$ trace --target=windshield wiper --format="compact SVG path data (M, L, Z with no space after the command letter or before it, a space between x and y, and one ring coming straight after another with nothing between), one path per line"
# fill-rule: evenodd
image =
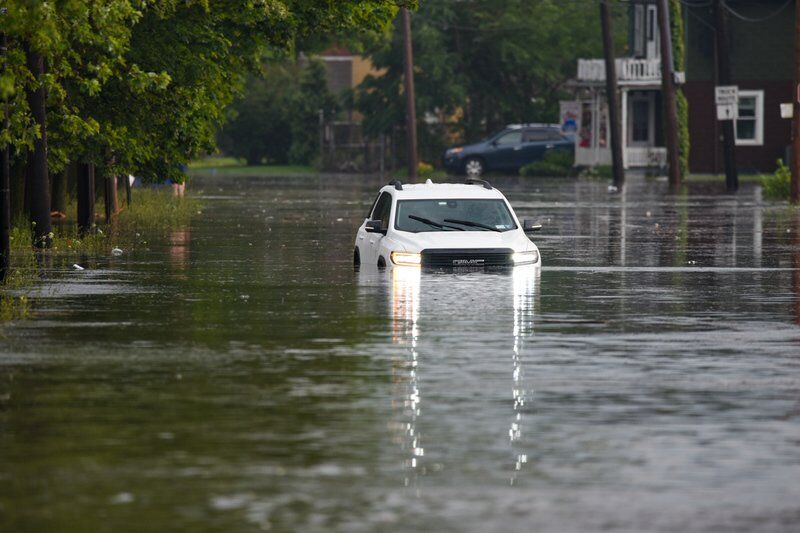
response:
M426 218L420 217L416 215L407 215L410 219L418 221L440 229L448 228L456 230L464 231L463 228L442 224Z
M459 224L471 227L475 227L498 232L503 232L500 229L487 225L476 222L467 221L463 220L451 219L444 219L444 222L447 222Z

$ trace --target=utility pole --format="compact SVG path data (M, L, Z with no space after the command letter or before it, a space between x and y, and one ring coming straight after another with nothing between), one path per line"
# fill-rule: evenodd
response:
M0 282L4 282L9 272L10 262L10 159L9 143L5 143L0 149ZM7 99L3 99L3 131L9 131L9 115ZM7 36L3 32L0 36L0 53L5 61L7 52ZM5 15L5 8L1 9L0 16ZM5 70L5 62L3 66Z
M680 186L682 177L679 163L677 121L677 105L676 101L673 54L669 15L668 0L658 0L657 7L660 35L662 83L662 89L664 104L665 132L669 178L670 187L675 188Z
M714 6L716 22L716 42L715 40L717 64L716 63L718 86L731 86L731 77L728 29L728 19L726 9L722 0L714 0ZM733 120L723 120L721 125L723 141L723 156L726 178L726 187L729 192L735 192L738 188L738 173L735 156L735 133Z
M623 165L618 87L612 37L612 23L607 0L600 0L600 11L605 64L607 101L609 117L612 162L614 186L621 191L625 178Z
M794 102L792 128L793 135L791 168L792 174L790 193L791 202L794 204L800 203L800 5L795 5L795 12L795 90L793 96Z
M404 44L404 88L406 99L406 130L407 152L409 179L415 181L417 177L417 166L418 162L415 99L413 64L413 56L410 13L407 8L401 8L402 14L402 24Z

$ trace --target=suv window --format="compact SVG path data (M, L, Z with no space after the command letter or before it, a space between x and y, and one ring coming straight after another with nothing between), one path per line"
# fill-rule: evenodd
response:
M560 133L556 131L551 130L549 131L548 132L548 140L552 140L557 141L564 140L564 139Z
M389 223L389 219L391 210L392 198L388 192L383 192L378 199L376 203L370 218L373 220L381 220L382 223L381 228L388 231Z
M545 130L526 130L523 139L524 142L538 142L545 141L550 139L549 132Z
M517 144L521 142L522 135L522 131L513 131L499 137L495 142L496 145L512 145Z
M371 219L372 218L372 214L378 201L381 196L380 192L375 198L368 211L367 215L367 219Z

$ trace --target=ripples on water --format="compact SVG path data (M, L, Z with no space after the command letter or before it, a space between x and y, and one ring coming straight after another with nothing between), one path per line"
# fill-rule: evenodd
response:
M540 218L546 226L538 240L546 267L540 271L429 274L412 269L352 271L350 260L354 234L379 182L263 179L203 183L204 217L135 255L101 259L83 272L48 272L48 282L35 293L36 319L2 327L0 370L0 529L65 531L169 529L434 530L795 530L800 522L800 274L800 218L795 212L762 202L758 189L746 188L736 197L718 196L704 183L670 197L663 182L633 181L623 196L609 196L600 182L499 180L521 218Z

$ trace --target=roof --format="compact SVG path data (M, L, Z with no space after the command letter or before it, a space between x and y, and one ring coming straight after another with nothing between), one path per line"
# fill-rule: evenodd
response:
M535 128L550 129L560 129L560 124L536 123L522 123L520 124L510 124L506 125L507 129Z
M460 199L500 199L504 197L500 191L494 188L488 189L480 184L446 183L435 183L428 181L429 182L418 184L402 184L402 190L398 190L392 185L387 185L383 189L393 192L397 200L420 199L443 199L447 198Z

